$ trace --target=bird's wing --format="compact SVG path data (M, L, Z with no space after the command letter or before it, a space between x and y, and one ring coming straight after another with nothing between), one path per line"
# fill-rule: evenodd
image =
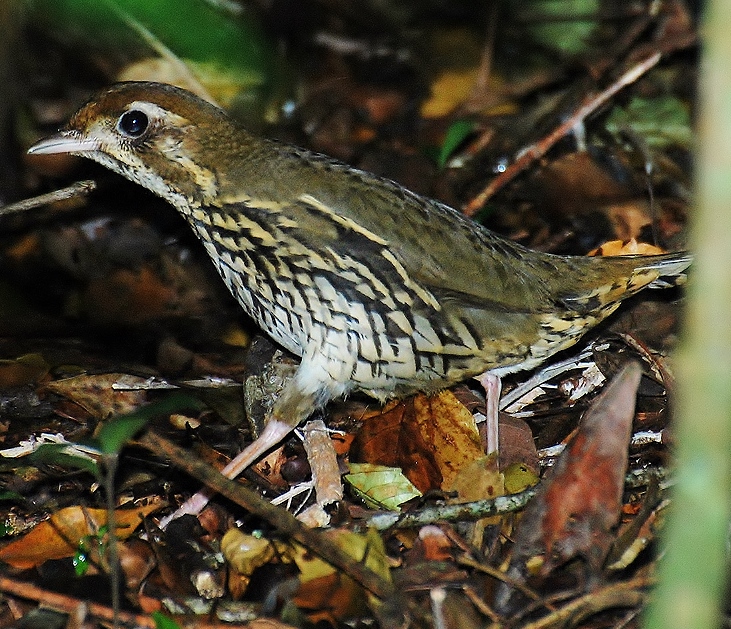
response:
M437 299L465 305L476 304L493 311L542 312L581 302L583 297L613 282L631 277L639 265L648 268L647 277L655 273L643 286L658 277L653 263L624 257L621 262L592 258L555 256L533 251L509 241L478 225L445 204L418 196L394 182L350 167L335 160L299 149L269 143L248 167L256 169L256 177L239 175L239 179L256 182L246 197L268 199L268 220L278 220L291 237L313 252L331 252L335 257L363 262L381 278L393 277L394 282L408 281L433 295ZM279 185L284 179L286 187Z

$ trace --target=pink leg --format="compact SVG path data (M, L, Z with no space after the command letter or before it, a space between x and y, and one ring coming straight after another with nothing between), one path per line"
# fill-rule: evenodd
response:
M262 456L269 450L285 438L294 428L289 424L271 417L260 436L233 459L221 470L221 474L228 478L233 479ZM159 527L164 530L171 521L185 514L198 515L206 505L214 493L207 489L203 489L190 498L173 513L163 518L159 523Z
M486 372L474 378L483 386L486 396L486 425L487 447L487 455L498 451L499 438L498 427L498 415L501 390L501 381L499 377L489 372Z

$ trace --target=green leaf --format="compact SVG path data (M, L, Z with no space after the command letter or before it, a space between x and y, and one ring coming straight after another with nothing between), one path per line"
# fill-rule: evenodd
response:
M28 460L36 465L40 463L48 465L56 465L61 467L79 469L90 473L97 476L99 472L97 461L92 457L82 451L74 451L74 444L64 444L46 443L37 447L37 449L28 456Z
M599 0L539 0L527 3L522 1L519 7L513 2L517 9L523 8L533 12L536 18L528 29L535 40L547 48L568 55L579 55L588 51L590 40L598 25L597 20L585 19L599 12L600 7ZM542 15L544 20L537 19Z
M467 120L456 120L451 124L446 133L438 155L437 162L440 169L445 167L448 160L454 152L475 129L475 122Z
M89 558L86 550L80 548L77 550L72 559L72 562L76 576L80 577L84 576L90 567Z
M393 510L399 510L399 505L416 497L421 496L421 492L405 477L400 469L381 465L349 463L350 471L344 478L350 485L355 494L359 497L371 508Z
M23 502L25 499L25 497L18 493L13 491L4 491L0 493L0 501L4 501Z
M157 611L151 614L156 626L156 629L181 629L179 624L178 624L172 619Z
M103 453L107 455L118 454L124 445L152 419L163 414L167 414L187 408L200 406L199 400L185 393L176 393L161 401L150 404L131 413L114 418L104 423L97 436L97 440Z
M259 73L266 63L264 42L262 31L251 13L235 18L218 11L203 0L35 0L36 11L56 20L60 29L70 29L75 25L77 33L84 33L90 41L101 34L118 35L124 40L139 40L119 16L120 11L139 21L158 38L180 56L200 61L219 61L251 68L254 74ZM114 42L96 41L96 45L114 45Z
M610 133L617 135L621 132L623 128L629 127L646 141L649 146L660 149L664 148L670 145L678 145L690 149L693 137L689 109L682 101L671 95L664 95L653 98L633 98L625 108L615 107L607 119L605 126Z
M151 417L147 414L141 415L134 413L132 414L118 417L107 421L99 432L98 437L102 452L107 455L118 454L126 443L146 425Z
M31 21L52 33L67 45L74 44L94 53L109 54L116 58L122 55L140 57L159 57L139 32L140 28L179 59L189 63L189 67L206 68L205 73L214 75L240 94L250 96L268 88L281 61L277 62L274 49L267 40L254 12L246 10L235 16L216 9L211 2L204 0L34 0Z

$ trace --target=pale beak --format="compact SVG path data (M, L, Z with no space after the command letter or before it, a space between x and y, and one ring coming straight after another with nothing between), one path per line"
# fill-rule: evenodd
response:
M101 146L97 140L82 137L77 131L62 131L55 135L49 137L38 142L29 148L27 152L30 154L80 154L98 151Z

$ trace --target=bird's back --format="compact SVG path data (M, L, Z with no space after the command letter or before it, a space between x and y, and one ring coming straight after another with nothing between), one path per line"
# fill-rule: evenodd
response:
M219 213L230 218L230 236L207 215L203 238L220 259L219 270L247 310L277 340L296 353L328 362L334 376L381 397L444 386L489 369L505 372L532 367L559 350L574 343L590 327L613 312L621 300L664 276L678 276L690 262L686 255L607 258L565 257L536 252L501 238L437 201L422 198L394 183L303 150L266 142L239 160L239 168L230 175L248 184L236 186L236 196L222 197ZM227 255L238 261L234 272L226 262ZM240 232L232 243L234 226Z

